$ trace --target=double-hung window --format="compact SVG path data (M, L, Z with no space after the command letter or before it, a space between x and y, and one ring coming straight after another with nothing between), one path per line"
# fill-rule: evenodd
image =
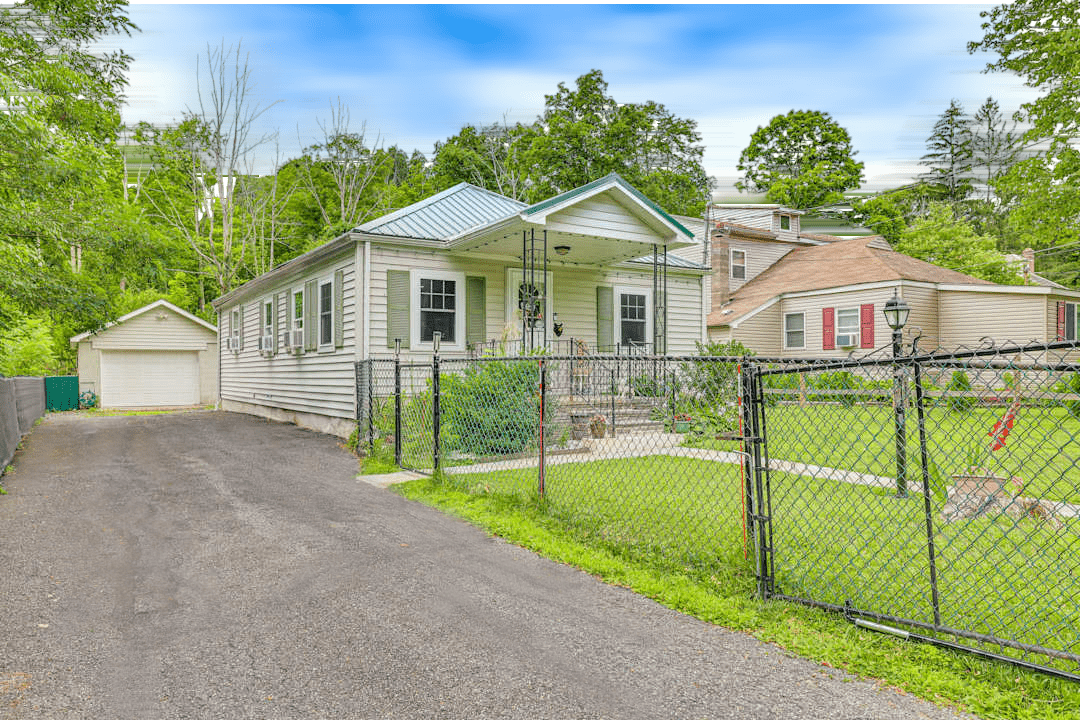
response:
M805 313L801 312L796 313L788 313L784 315L784 347L787 349L805 349Z
M848 347L854 347L859 345L860 317L860 312L859 308L847 308L843 309L838 309L836 313L836 328L835 343L837 348Z
M304 318L304 298L302 289L297 289L292 292L292 326L294 330L303 330Z
M742 280L746 278L746 252L742 250L731 249L730 260L730 275L732 279Z
M1077 324L1080 320L1080 316L1077 312L1077 303L1064 302L1064 325L1062 334L1062 339L1069 341L1075 341L1080 335L1077 331Z
M334 345L333 330L333 281L328 279L320 282L318 288L318 344L321 347Z
M791 229L791 216L787 215L780 215L779 220L780 229L786 231Z
M242 335L242 313L239 306L231 310L230 330L231 338L231 349L235 352L239 352Z
M273 334L274 303L272 299L267 299L262 302L260 343L260 350L264 352L269 352L272 350L274 341Z
M455 333L457 308L456 299L457 281L448 279L420 278L420 342L433 342L434 332L440 332L442 340L450 344L457 342Z

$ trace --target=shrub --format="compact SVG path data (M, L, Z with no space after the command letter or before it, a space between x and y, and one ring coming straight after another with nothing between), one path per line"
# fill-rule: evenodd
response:
M1061 382L1056 384L1054 388L1054 392L1065 393L1075 396L1078 399L1070 399L1063 402L1062 404L1073 418L1080 419L1080 373L1074 372L1065 377Z
M663 384L659 377L655 378L648 372L629 378L629 385L634 395L641 397L659 397L664 395L664 391Z
M972 386L969 378L965 371L961 370L957 370L952 375L949 383L945 389L951 393L966 393L963 395L948 395L946 401L946 405L950 411L957 412L962 412L970 410L975 404L976 398L971 394Z
M455 450L479 456L517 453L535 447L540 417L537 362L500 360L470 364L463 373L448 373L440 377L442 437L448 451ZM547 408L548 415L554 415L554 397L549 394Z
M819 390L834 390L849 391L859 389L860 384L857 378L849 371L838 371L836 372L825 372L811 379L811 386ZM854 405L859 397L853 392L839 392L832 394L814 395L811 399L816 399L836 402L849 407Z

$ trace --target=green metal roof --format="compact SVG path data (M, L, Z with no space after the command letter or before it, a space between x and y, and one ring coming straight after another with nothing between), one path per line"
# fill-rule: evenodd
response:
M680 223L676 219L614 172L603 177L540 202L521 210L522 215L531 215L562 203L573 198L587 193L604 185L614 183L640 201L689 238L694 239L694 234Z

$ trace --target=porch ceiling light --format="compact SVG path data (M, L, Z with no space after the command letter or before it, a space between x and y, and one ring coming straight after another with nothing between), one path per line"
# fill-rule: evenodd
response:
M558 245L553 247L557 255L564 256L568 254L571 248L567 245Z
M894 295L886 303L883 310L887 323L892 330L900 330L906 325L911 310L904 300L900 298L894 289Z

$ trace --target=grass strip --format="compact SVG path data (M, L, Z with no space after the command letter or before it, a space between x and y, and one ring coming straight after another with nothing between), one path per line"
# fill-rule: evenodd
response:
M544 503L510 494L471 494L447 482L425 478L393 487L397 493L461 518L515 544L553 560L575 566L610 584L626 587L675 610L771 642L795 654L863 677L877 679L897 689L939 704L971 712L993 720L1080 719L1080 685L964 654L906 641L859 629L830 613L778 601L762 603L753 596L753 579L740 559L727 559L727 565L710 574L666 560L633 554L566 525L550 514Z

